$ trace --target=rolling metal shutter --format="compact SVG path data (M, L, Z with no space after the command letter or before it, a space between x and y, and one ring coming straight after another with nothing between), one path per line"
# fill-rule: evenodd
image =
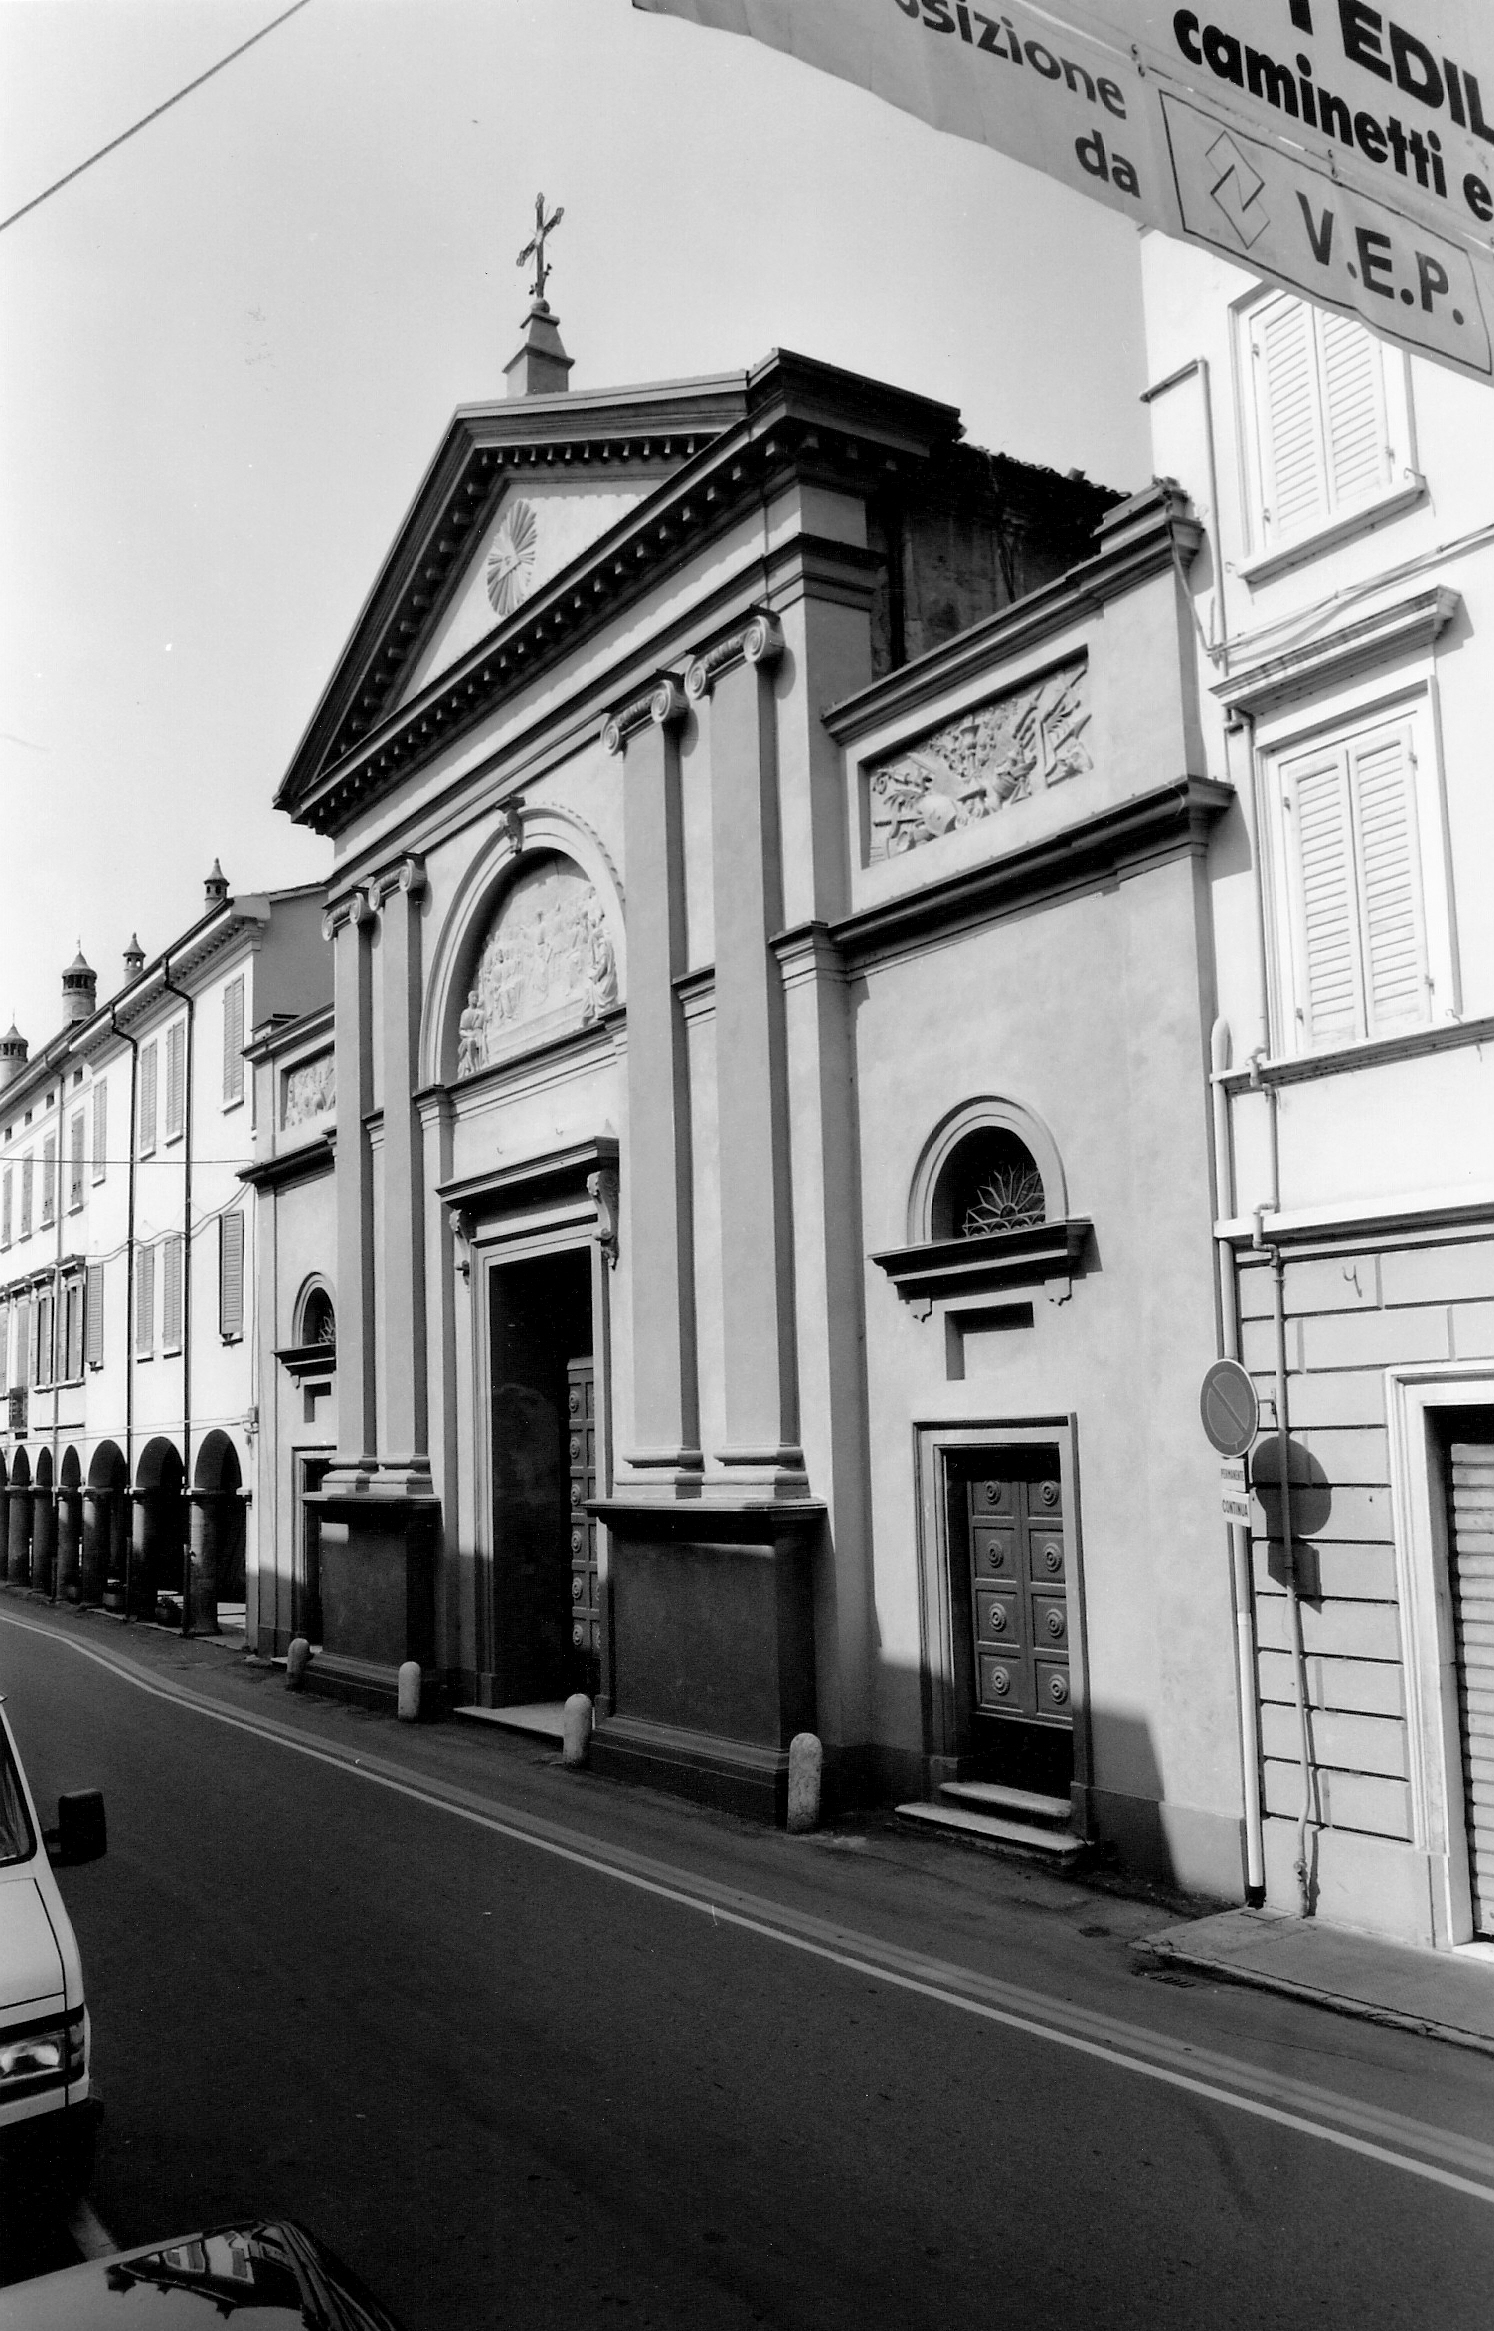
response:
M1480 1937L1494 1937L1494 1438L1453 1442L1450 1450L1451 1495L1450 1563L1464 1785L1474 1929Z

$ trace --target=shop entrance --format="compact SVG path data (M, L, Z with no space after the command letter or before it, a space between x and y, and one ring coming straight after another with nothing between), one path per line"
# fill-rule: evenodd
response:
M492 1633L493 1705L499 1709L560 1703L572 1692L598 1690L598 1631L592 1525L583 1504L593 1490L592 1338L591 1251L580 1248L489 1269L491 1382L490 1389L493 1518Z
M1067 1800L1074 1769L1069 1652L1070 1625L1063 1488L1058 1447L1039 1445L964 1449L951 1458L948 1474L950 1593L954 1640L958 1752L963 1776Z

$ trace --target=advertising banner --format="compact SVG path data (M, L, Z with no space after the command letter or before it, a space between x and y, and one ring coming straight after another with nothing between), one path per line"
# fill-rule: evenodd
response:
M1217 251L1257 274L1363 320L1392 340L1484 380L1494 377L1494 10L1489 0L1396 0L1393 12L1361 0L1205 0L1184 8L1165 0L990 0L984 9L967 0L633 0L636 7L752 37L870 91L941 129L991 146L1147 225Z

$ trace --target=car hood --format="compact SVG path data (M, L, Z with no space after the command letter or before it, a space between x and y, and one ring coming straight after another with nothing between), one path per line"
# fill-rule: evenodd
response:
M399 2326L347 2267L302 2228L289 2221L259 2221L226 2227L110 2257L8 2287L3 2294L5 2331L194 2331L198 2324L245 2331L399 2331Z
M64 1967L58 1940L37 1885L31 1876L17 1873L0 1882L0 2019L15 2009L64 1996Z

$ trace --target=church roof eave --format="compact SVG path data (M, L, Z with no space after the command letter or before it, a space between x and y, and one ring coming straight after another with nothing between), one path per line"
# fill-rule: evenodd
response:
M955 409L777 350L745 376L739 416L683 458L634 509L414 697L364 723L356 736L323 714L339 697L337 679L276 797L276 805L320 832L333 833L537 672L550 667L590 632L653 586L662 572L696 551L763 491L769 477L798 468L867 491L905 463L915 465L962 434ZM338 671L356 667L359 631ZM573 399L522 400L566 409ZM397 569L397 552L385 563L384 578Z

